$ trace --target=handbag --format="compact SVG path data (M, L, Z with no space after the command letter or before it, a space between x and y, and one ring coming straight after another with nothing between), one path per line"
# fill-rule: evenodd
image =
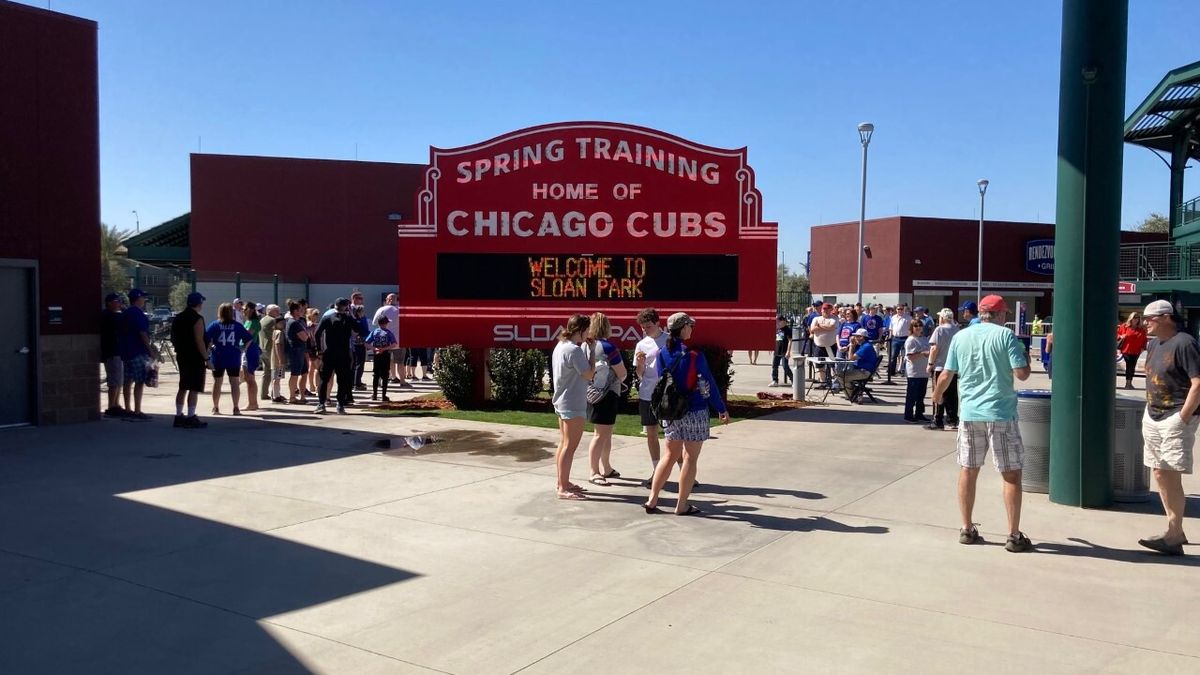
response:
M597 378L593 378L592 382L589 383L586 394L586 399L589 405L594 405L603 400L611 388L612 379L616 376L610 365L605 370L603 386L597 386Z

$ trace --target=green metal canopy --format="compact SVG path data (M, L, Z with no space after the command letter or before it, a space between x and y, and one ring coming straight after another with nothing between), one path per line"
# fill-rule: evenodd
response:
M190 212L189 212L126 239L121 243L128 251L127 257L132 260L162 265L190 266Z
M1200 61L1170 71L1126 121L1124 129L1124 138L1126 142L1169 153L1175 150L1176 138L1187 129L1200 126ZM1189 157L1200 160L1200 137L1193 133L1186 152Z

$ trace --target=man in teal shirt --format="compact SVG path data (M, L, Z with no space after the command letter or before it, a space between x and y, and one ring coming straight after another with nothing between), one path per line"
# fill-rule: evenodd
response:
M1012 331L1004 327L1008 308L1000 295L989 295L979 302L979 323L969 330L960 331L951 342L943 377L939 379L932 400L939 405L951 381L958 380L960 426L957 435L958 462L961 468L958 483L958 495L963 524L959 540L964 545L983 541L971 519L978 475L990 448L993 461L1004 480L1003 495L1010 528L1005 550L1016 553L1031 550L1034 546L1019 528L1022 497L1021 481L1024 449L1016 421L1017 402L1012 377L1025 381L1031 375L1023 347Z

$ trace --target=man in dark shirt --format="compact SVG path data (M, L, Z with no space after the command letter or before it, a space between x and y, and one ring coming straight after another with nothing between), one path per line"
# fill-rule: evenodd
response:
M149 336L149 320L144 311L146 300L146 292L134 287L128 294L130 305L122 314L123 319L118 344L119 351L124 367L123 396L127 417L146 421L150 417L141 411L141 407L145 384L148 380L154 357Z
M177 315L171 324L171 340L176 356L180 379L176 399L176 413L173 426L183 428L205 428L207 423L199 420L196 414L198 396L204 389L208 348L204 338L204 320L200 312L206 297L196 291L187 296L187 308ZM184 410L185 402L187 407L186 416Z
M347 298L338 298L334 304L336 312L322 318L316 330L316 341L321 357L318 387L318 405L315 412L319 414L325 413L330 377L336 372L337 384L337 414L345 414L345 406L352 394L353 378L353 360L351 339L357 328L355 321L348 313L350 304Z
M1182 475L1192 473L1193 455L1197 424L1196 415L1200 400L1200 348L1192 336L1179 330L1171 302L1157 299L1146 307L1144 315L1149 335L1157 339L1149 351L1145 367L1147 405L1142 424L1144 443L1144 464L1152 469L1167 517L1168 527L1164 534L1138 540L1141 545L1167 555L1182 555L1187 539L1183 527L1186 498L1182 485Z
M126 412L118 403L123 384L124 365L120 356L119 341L123 323L122 308L123 304L121 296L115 293L109 293L105 299L105 308L102 312L101 321L101 361L105 368L108 402L108 406L103 415L109 417L124 417Z
M778 372L780 364L782 364L785 378L784 384L789 384L793 376L790 366L788 362L791 351L792 329L786 316L777 315L777 327L775 348L771 374L772 378L771 386L778 386Z

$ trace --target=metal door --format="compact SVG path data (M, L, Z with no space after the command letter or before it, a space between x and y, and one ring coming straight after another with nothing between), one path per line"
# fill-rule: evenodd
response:
M34 323L36 319L34 297L33 268L0 266L0 288L5 289L6 297L16 303L13 323L0 330L0 383L0 427L33 423L34 368L36 353Z

